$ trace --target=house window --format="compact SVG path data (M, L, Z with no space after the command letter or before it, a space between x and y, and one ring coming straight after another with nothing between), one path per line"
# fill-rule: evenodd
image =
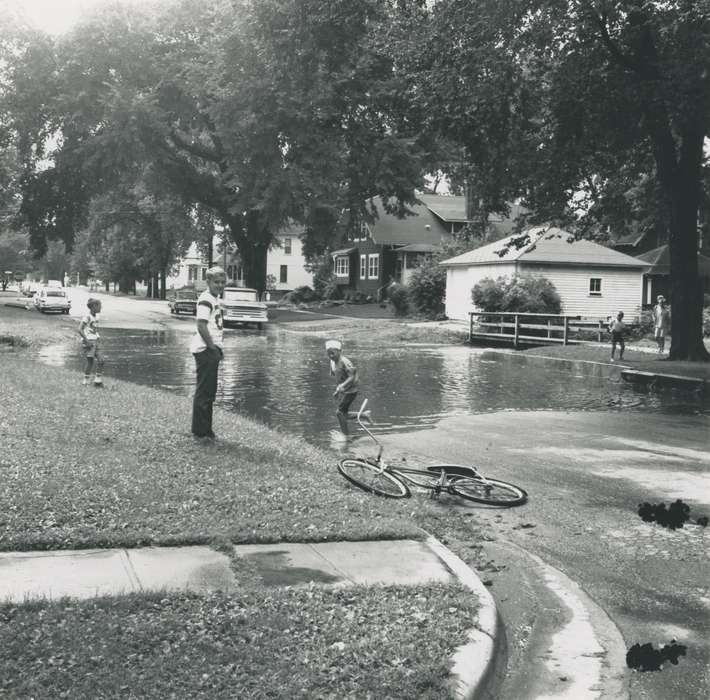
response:
M358 231L354 233L354 234L351 240L356 241L366 241L369 237L369 228L366 222L361 222Z
M241 265L237 265L236 268L236 279L238 280L242 280L243 278L243 270Z
M283 244L284 254L287 255L291 255L292 253L292 239L289 237L287 237L283 239Z
M367 255L363 254L360 257L360 265L359 276L361 280L365 280L367 277Z
M368 275L369 279L379 279L379 254L372 254L368 256Z
M279 278L280 283L287 283L288 279L288 275L287 271L288 269L287 265L280 265L280 280Z
M340 256L335 258L335 275L339 277L349 277L349 258L346 256Z
M189 265L188 268L188 281L194 281L198 279L198 266L196 265Z
M589 283L589 296L601 296L602 292L602 278L590 278Z
M204 282L207 278L207 268L205 267L203 267L201 271L201 278Z

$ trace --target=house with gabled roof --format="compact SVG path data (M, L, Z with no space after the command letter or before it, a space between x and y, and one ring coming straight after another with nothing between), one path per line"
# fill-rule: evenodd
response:
M544 277L553 283L561 299L563 314L599 319L614 315L621 309L630 323L639 317L644 273L648 268L648 263L588 240L577 240L569 232L553 227L535 227L523 232L480 247L442 262L447 272L445 312L449 318L467 320L469 311L477 311L471 297L472 288L485 278L512 277L527 273ZM521 235L527 236L523 245L516 245L521 239Z
M654 306L658 294L663 295L672 303L670 279L670 252L668 243L636 256L640 261L644 262L649 266L644 276L643 297L642 302L645 307ZM703 291L706 294L710 293L710 258L698 252L698 272Z
M470 221L466 216L466 198L461 196L426 194L418 194L418 203L408 206L412 213L402 218L385 212L380 199L376 200L378 218L372 223L363 224L359 233L346 241L346 245L331 253L336 283L345 291L358 291L378 299L392 281L406 285L415 269L440 246L462 230ZM492 235L496 237L512 231L514 219L523 209L517 205L512 205L510 217L488 216Z

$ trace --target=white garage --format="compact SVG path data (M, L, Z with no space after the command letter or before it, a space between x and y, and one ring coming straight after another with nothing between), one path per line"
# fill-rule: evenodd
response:
M561 299L563 314L592 318L606 318L620 310L624 312L627 321L633 322L639 318L643 288L643 275L649 264L588 240L575 240L571 234L558 228L538 227L475 249L442 262L447 272L445 313L451 319L468 320L468 311L476 311L471 298L471 291L476 284L486 278L510 277L527 273L545 277L554 284Z

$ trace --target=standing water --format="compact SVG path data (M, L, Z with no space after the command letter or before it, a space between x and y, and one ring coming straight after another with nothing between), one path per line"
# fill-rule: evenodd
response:
M462 346L427 346L411 344L383 348L366 342L348 344L344 351L355 363L361 375L361 389L356 405L367 396L379 431L427 428L445 416L496 411L558 411L637 410L680 413L708 413L709 405L693 395L649 393L621 380L618 369L586 363L568 363ZM338 426L335 417L334 383L321 339L272 328L263 333L239 329L225 333L225 359L221 366L217 403L225 409L236 410L282 430L300 435L312 442L323 445L329 442L328 432ZM190 334L175 330L146 331L103 329L107 376L171 391L189 399L194 391L195 375L194 360L188 350ZM44 348L39 354L40 361L81 371L83 363L78 343L65 343Z

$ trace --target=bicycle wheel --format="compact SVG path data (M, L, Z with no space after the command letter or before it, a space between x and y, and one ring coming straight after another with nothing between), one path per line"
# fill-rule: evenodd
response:
M410 491L406 484L387 471L383 471L378 467L364 460L353 458L340 460L338 467L339 472L349 481L365 491L389 498L405 498L410 496Z
M527 493L522 489L512 484L493 479L459 477L450 481L450 491L462 498L484 504L506 507L521 505L527 501Z

